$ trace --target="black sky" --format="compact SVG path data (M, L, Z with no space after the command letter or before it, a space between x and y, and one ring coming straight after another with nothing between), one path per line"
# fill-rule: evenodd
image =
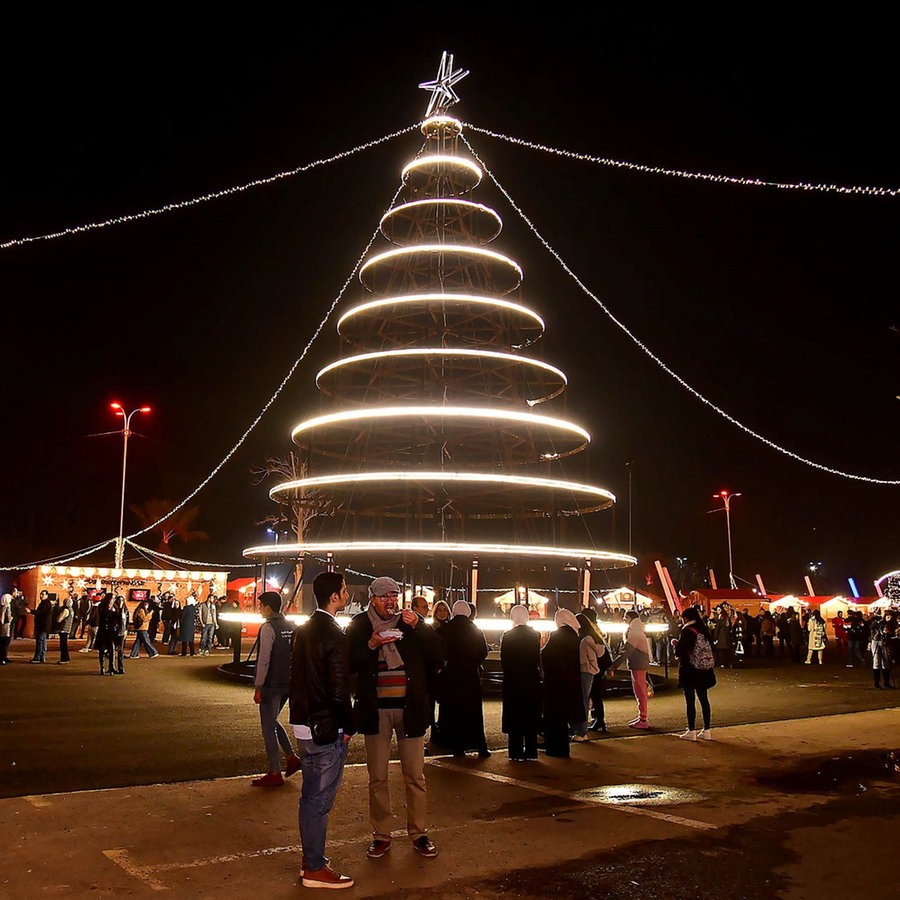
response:
M0 243L130 214L268 177L338 153L420 122L428 99L416 84L433 77L443 49L469 70L453 113L469 125L564 150L649 166L777 181L899 187L895 137L897 77L888 31L869 21L716 30L700 20L646 23L467 15L448 27L446 15L401 12L296 25L256 21L220 37L165 28L100 41L83 22L78 37L25 30L9 41L2 63L6 91ZM7 325L3 334L0 568L65 556L117 534L122 441L108 401L154 406L129 444L128 499L183 498L220 463L277 389L356 263L421 140L414 132L309 172L144 220L0 251L0 282ZM512 145L469 128L465 133L487 166L562 259L630 332L695 390L765 439L826 467L876 479L900 479L900 383L896 256L899 199L717 184L590 164ZM711 495L722 488L743 493L732 506L735 571L746 582L761 573L770 591L802 592L809 562L825 564L812 581L818 592L846 591L849 575L869 594L873 578L900 567L896 514L900 489L823 472L779 452L716 414L657 365L560 269L493 186L476 198L497 208L506 226L495 246L517 259L525 271L524 298L546 318L545 358L569 374L566 410L592 432L591 476L620 497L603 545L627 551L629 517L640 582L655 559L714 567L722 587L728 570L725 522ZM210 541L177 548L185 557L219 566L242 562L241 549L262 541L268 488L251 484L249 468L290 449L290 428L316 406L314 371L337 350L333 318L261 424L195 500Z

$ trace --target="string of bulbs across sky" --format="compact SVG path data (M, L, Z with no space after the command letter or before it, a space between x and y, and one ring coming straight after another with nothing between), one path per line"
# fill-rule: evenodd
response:
M691 386L627 328L579 278L551 246L480 158L464 136L462 140L477 162L541 244L574 282L633 343L684 389L731 424L770 448L808 466L833 475L872 484L887 486L900 486L900 479L885 479L839 470L806 458L787 449L750 428ZM25 236L0 242L0 250L8 250L34 243L49 241L135 222L231 196L302 174L330 163L344 159L420 129L419 122L349 149L276 174L183 200L39 235ZM523 147L590 164L623 169L640 173L737 186L881 197L897 197L900 189L874 186L847 186L806 182L788 183L652 166L551 147L464 123L464 127L473 132ZM322 320L278 387L251 424L206 478L164 517L125 538L137 551L161 555L135 544L134 539L152 530L193 499L216 475L246 440L281 393L321 332L362 265L378 234L376 229ZM428 111L443 110L458 100L452 85L469 73L453 69L451 56L448 71L444 72L445 60L436 80L418 85L432 93ZM44 560L7 568L11 570L29 569L41 564L66 562L82 558L112 543L113 539L69 554L65 560ZM193 566L212 564L166 556L171 561ZM245 568L254 565L242 563L226 568ZM389 211L397 197L396 193L387 207Z

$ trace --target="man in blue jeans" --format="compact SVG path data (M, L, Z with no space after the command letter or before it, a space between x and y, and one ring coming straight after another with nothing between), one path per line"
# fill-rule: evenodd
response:
M267 774L251 781L253 786L272 787L284 785L280 762L280 748L284 751L286 758L285 775L290 776L300 768L300 759L294 752L288 735L278 718L289 697L291 663L291 649L294 629L282 613L282 599L279 592L267 591L259 596L259 611L266 621L260 626L258 640L258 652L254 679L255 689L253 699L259 706L260 721L268 762Z
M290 718L301 752L302 783L298 814L302 851L302 885L306 887L336 889L353 887L354 879L333 871L325 855L328 818L342 780L349 741L356 730L350 688L349 642L334 616L349 602L349 594L343 576L337 572L322 572L314 578L313 587L317 608L307 622L296 631L291 662L290 695Z

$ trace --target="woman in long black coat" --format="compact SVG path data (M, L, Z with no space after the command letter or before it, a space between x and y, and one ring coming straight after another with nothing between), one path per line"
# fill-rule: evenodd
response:
M439 632L446 644L447 662L440 676L440 734L442 743L452 749L454 756L463 756L467 750L476 750L483 759L490 755L484 730L483 706L481 682L481 667L488 653L488 647L484 634L470 618L471 608L465 600L459 600L453 605L453 617L441 627Z
M511 761L533 760L538 758L537 744L541 721L541 650L539 633L528 624L529 616L527 608L522 605L515 605L510 610L509 616L513 626L501 636L500 659L503 679L502 686L502 708L501 727L503 732L508 735L508 754Z
M551 633L541 653L543 676L543 720L545 753L549 756L570 757L570 728L581 721L584 715L581 681L579 646L579 625L574 614L569 609L559 609L555 615L556 630Z

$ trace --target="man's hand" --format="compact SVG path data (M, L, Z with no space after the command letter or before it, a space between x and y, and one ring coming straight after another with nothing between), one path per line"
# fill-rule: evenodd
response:
M256 688L254 692L253 699L256 704L260 704L262 699L262 692L261 688Z
M376 632L373 632L367 644L370 650L376 650L386 643L396 642L398 639L396 635Z
M401 618L403 622L412 627L416 626L420 620L418 615L413 610L405 607L401 612Z

